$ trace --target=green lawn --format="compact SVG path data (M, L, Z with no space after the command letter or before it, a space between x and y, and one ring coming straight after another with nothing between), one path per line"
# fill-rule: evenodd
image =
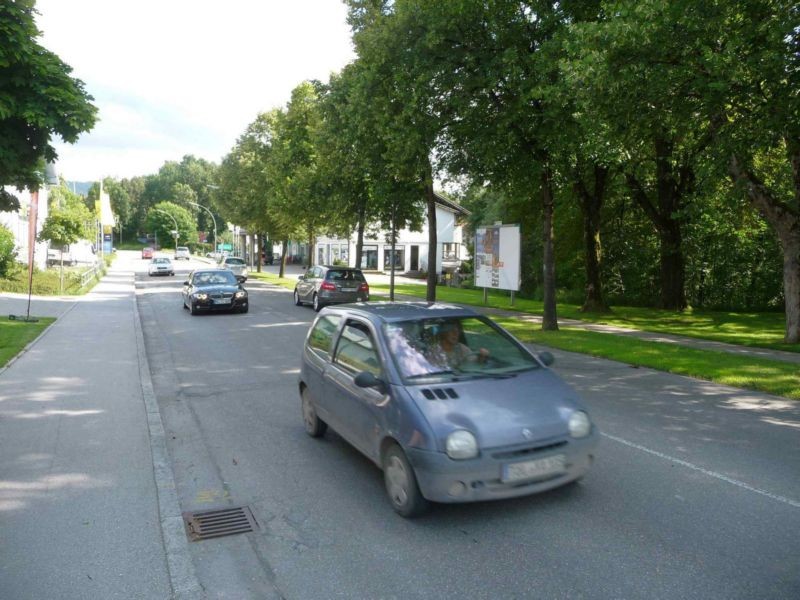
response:
M570 328L563 328L555 332L544 332L536 325L506 317L494 319L524 342L543 345L605 358L637 366L641 366L697 378L735 387L750 389L798 400L800 396L800 371L797 364L749 357L723 352L694 349L672 344L644 341L629 337Z
M295 285L297 282L297 278L281 278L274 274L266 272L257 273L259 272L250 271L248 275L249 278L265 281L285 288L290 290L294 290Z
M700 311L688 310L682 313L655 309L631 307L613 307L611 314L582 313L578 305L558 304L558 317L612 325L645 331L674 334L754 347L762 347L800 353L800 344L784 344L785 323L783 313L747 313ZM526 313L541 315L543 310L542 302L515 297L514 307L510 306L510 299L505 293L489 293L487 306ZM437 290L437 300L477 306L483 306L483 291L439 286ZM396 285L396 293L424 298L425 287L412 284ZM371 285L371 291L388 295L388 285Z
M52 318L39 318L39 322L10 321L5 317L6 320L0 320L0 367L4 366L28 344L32 341L56 319Z

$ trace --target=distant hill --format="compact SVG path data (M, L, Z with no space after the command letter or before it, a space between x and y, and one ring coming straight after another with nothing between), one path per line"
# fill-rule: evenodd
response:
M71 181L66 181L67 188L82 196L87 196L89 190L93 184L98 183L91 181L87 182Z

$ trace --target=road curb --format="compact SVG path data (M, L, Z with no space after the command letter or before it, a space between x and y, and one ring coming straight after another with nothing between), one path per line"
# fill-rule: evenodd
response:
M153 467L154 479L156 484L160 524L173 600L205 599L206 595L198 580L190 554L177 495L175 480L168 452L163 424L155 395L146 355L137 295L134 289L134 320L142 395L146 410Z

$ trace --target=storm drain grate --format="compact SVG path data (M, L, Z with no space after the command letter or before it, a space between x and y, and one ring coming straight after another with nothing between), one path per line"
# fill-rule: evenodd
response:
M255 530L258 526L248 506L210 510L183 513L183 518L187 533L191 541L197 541L250 532Z

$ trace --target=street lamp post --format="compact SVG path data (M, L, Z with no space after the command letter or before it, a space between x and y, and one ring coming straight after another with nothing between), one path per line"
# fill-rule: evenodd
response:
M165 214L171 218L175 224L175 230L173 235L175 242L175 251L177 257L177 250L179 231L177 221L173 215L166 211L157 208L153 208L152 210Z
M214 228L214 256L216 260L217 249L218 251L217 228L216 221L212 211L206 207L197 203L192 201L188 201L188 203L198 207L208 212L212 219L213 224Z

